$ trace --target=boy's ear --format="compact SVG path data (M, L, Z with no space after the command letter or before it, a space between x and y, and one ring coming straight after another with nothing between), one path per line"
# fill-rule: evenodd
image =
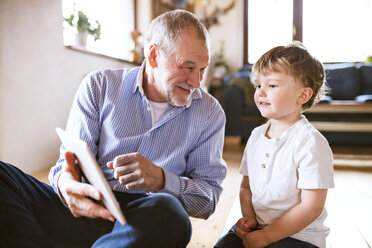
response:
M156 62L157 53L157 49L158 49L155 44L152 44L149 49L150 50L149 53L148 57L147 57L149 61L150 66L153 68L155 68L158 64Z
M297 103L301 105L302 105L309 101L309 100L312 96L313 95L313 91L310 87L306 87L304 88L303 88L301 93L297 100Z

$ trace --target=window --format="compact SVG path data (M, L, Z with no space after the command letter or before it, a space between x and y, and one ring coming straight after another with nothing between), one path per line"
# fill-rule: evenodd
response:
M304 0L303 3L303 43L320 61L329 62L364 61L368 55L372 55L372 23L371 19L372 11L372 0Z
M96 0L63 0L62 5L63 17L68 19L73 12L76 16L78 11L82 11L88 18L92 28L97 28L99 22L100 28L100 39L96 41L95 40L93 35L85 35L86 41L78 41L78 33L75 28L71 27L68 23L64 22L64 32L63 36L65 45L101 54L120 59L129 60L130 56L130 52L134 47L134 43L131 39L131 31L135 29L135 5L134 0L112 0L108 1Z
M285 45L294 40L302 41L304 45L308 48L310 52L323 62L341 62L364 61L368 55L372 55L372 21L370 20L372 12L372 0L268 0L264 1L260 0L245 0L245 20L249 23L245 27L245 50L244 63L254 63L264 52L277 45Z
M248 35L248 61L254 63L264 52L273 47L279 45L284 45L290 43L292 39L292 0L249 0L248 4Z

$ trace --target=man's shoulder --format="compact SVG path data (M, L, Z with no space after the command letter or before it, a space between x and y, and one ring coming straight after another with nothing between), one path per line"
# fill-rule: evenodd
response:
M138 68L109 68L107 69L102 69L93 71L88 74L85 78L85 84L90 85L87 87L98 88L98 89L115 88L113 89L120 87L128 81L134 84L138 72Z
M98 78L109 78L113 79L120 78L124 78L130 74L131 73L135 73L138 68L139 67L135 67L133 68L110 68L95 70L88 74L88 76Z
M222 106L221 105L218 100L209 93L200 88L198 89L197 89L199 97L194 98L195 102L196 103L200 102L200 104L201 104L207 108L214 108L219 112L223 112Z

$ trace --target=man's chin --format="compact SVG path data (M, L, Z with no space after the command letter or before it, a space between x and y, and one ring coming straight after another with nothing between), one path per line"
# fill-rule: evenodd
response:
M190 98L191 97L186 97L188 98L172 98L169 103L174 106L181 107L181 106L185 106L188 102Z

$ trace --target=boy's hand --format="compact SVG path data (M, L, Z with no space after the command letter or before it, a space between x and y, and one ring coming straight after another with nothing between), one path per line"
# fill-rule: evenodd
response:
M242 238L243 244L245 248L262 248L267 247L270 243L267 238L264 232L266 231L262 230L257 230L248 233Z
M235 226L235 229L238 236L239 237L242 239L246 236L245 235L252 231L256 228L257 224L257 223L255 219L250 217L243 217L238 220Z

